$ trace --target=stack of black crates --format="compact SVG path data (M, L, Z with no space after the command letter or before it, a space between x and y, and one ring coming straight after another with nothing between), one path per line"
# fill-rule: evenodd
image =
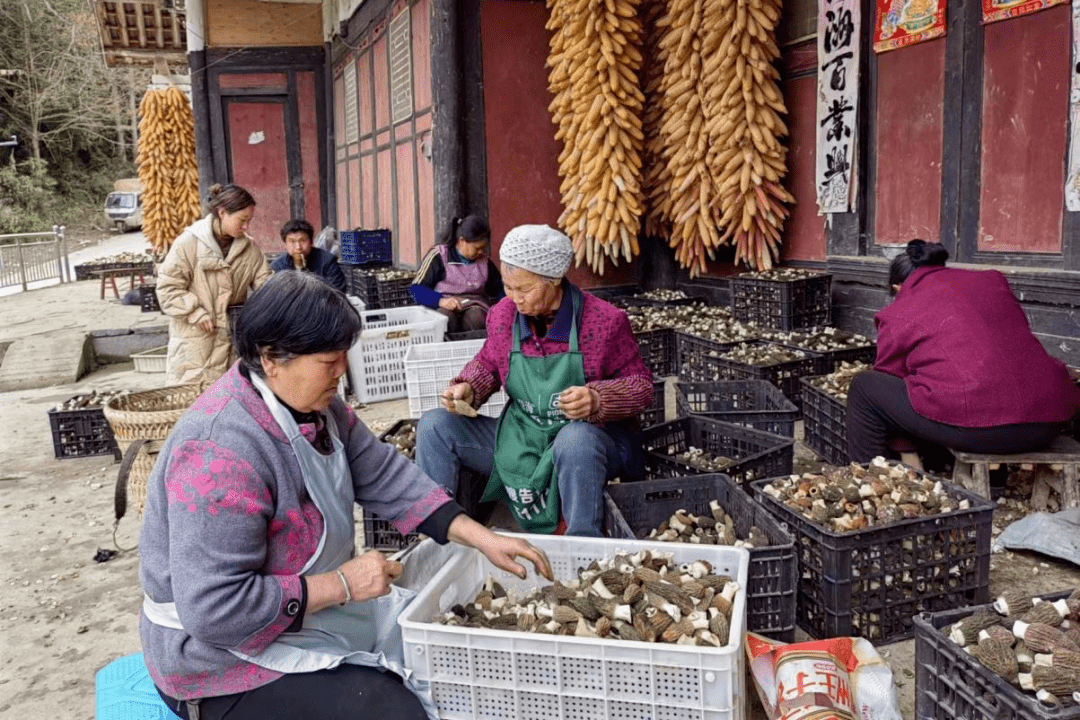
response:
M362 300L367 310L401 307L414 304L408 287L412 282L412 277L392 280L380 280L377 273L392 268L392 238L390 229L340 231L340 264L346 279L347 293Z

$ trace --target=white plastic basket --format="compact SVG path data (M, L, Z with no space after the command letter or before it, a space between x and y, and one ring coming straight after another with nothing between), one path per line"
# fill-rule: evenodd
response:
M407 396L403 359L409 347L414 344L442 343L449 322L446 316L424 307L408 306L397 308L366 310L360 312L364 328L358 340L348 351L348 363L355 397L361 402L368 403Z
M160 347L132 354L131 357L134 364L134 371L144 373L166 373L167 346Z
M427 584L400 617L407 666L430 683L442 718L450 720L504 719L509 720L549 720L591 718L614 720L740 720L748 715L742 642L744 637L749 553L741 548L629 540L539 535L520 535L547 553L557 580L575 578L577 568L619 552L636 552L642 549L671 554L680 563L703 559L713 564L714 572L735 578L740 588L735 597L729 643L721 648L535 634L440 625L429 621L457 604L471 601L489 575L520 595L548 583L525 562L530 574L523 581L491 565L479 551L468 549L451 558Z
M425 412L440 405L439 398L449 383L479 351L484 343L484 339L410 346L404 359L407 390L411 418L418 418ZM498 390L479 409L480 414L498 418L508 400L503 390Z

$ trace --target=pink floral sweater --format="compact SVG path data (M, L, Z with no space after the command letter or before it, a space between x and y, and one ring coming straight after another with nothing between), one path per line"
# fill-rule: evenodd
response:
M600 410L588 419L591 423L600 424L633 418L650 406L653 399L653 376L642 359L625 312L586 292L580 292L583 299L579 319L579 346L582 356L587 386L595 389L600 397ZM490 311L487 318L487 339L480 351L452 382L467 382L474 388L474 406L479 407L504 384L509 368L509 356L513 343L513 322L521 323L522 355L536 357L566 352L569 348L572 306L568 290L544 338L534 338L532 326L524 322L510 298L501 299ZM573 287L564 281L564 289Z
M238 659L229 649L255 656L292 625L302 610L303 591L299 573L318 546L323 527L323 518L304 488L300 469L292 449L258 392L235 365L208 389L177 423L161 451L149 480L140 544L141 588L157 603L175 602L183 630L168 629L140 616L140 631L146 664L155 685L173 698L188 699L244 692L277 679L281 674ZM352 472L355 497L366 509L390 520L401 533L410 532L452 499L411 462L375 437L337 398L329 411L335 418ZM301 432L311 441L315 433L314 425L300 425Z

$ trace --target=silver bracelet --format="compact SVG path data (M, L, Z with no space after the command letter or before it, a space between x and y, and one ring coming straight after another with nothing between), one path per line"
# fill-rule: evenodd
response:
M345 590L345 600L339 604L344 605L352 601L352 597L348 582L340 568L335 570Z

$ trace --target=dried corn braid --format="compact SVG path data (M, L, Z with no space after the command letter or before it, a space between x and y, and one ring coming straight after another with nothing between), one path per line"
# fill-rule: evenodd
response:
M563 149L559 157L560 190L564 208L559 223L573 240L577 264L587 263L594 271L603 274L606 261L630 260L639 253L637 237L643 212L643 195L641 177L643 139L641 120L644 97L639 85L642 33L637 7L640 0L548 0L550 15L547 27L552 33L549 60L549 89L554 97L549 107Z
M143 230L156 255L163 257L175 239L184 228L199 218L200 209L193 115L187 97L179 88L171 87L166 90L148 90L140 103L138 159L138 174L143 186Z
M645 71L649 112L645 115L648 132L647 158L652 162L647 172L648 230L668 239L680 264L695 275L704 271L718 246L735 241L737 260L758 268L769 268L778 253L781 226L789 211L781 203L794 201L779 183L785 172L786 149L776 139L788 132L779 115L786 111L776 81L779 76L772 63L780 55L772 38L780 10L779 0L652 0L645 12L650 18L658 13L653 3L663 8L654 24L663 33ZM658 82L653 80L658 65L664 68ZM662 121L654 126L654 107Z

